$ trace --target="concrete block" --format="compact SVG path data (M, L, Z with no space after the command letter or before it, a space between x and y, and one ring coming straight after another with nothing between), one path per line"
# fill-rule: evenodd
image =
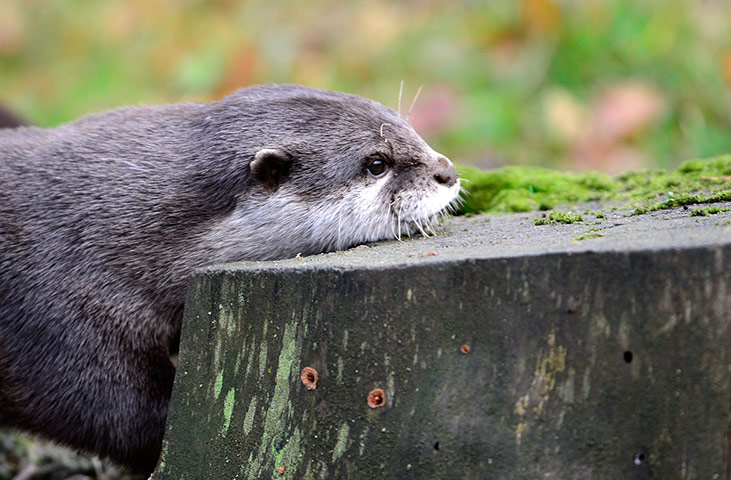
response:
M729 479L731 380L731 228L728 214L693 219L679 209L632 217L610 214L599 224L533 226L534 214L451 219L436 237L382 243L346 252L275 262L254 262L211 267L192 277L185 313L180 357L161 463L153 479L373 478L414 479ZM576 241L592 227L604 236Z

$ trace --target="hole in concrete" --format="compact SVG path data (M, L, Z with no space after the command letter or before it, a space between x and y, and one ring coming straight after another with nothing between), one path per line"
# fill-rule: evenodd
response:
M378 388L373 390L369 393L367 402L369 407L374 408L382 407L385 402L385 394L382 389Z
M317 372L314 368L308 367L304 367L301 373L301 379L303 383L308 390L313 390L317 388L318 376Z
M438 441L434 443L434 449L435 451L439 451L440 449L440 445Z
M632 352L628 350L629 351L625 351L623 355L624 361L627 363L631 363L633 358L633 354Z
M642 453L638 453L640 454L636 454L634 458L634 464L638 466L643 464L645 461L645 455Z

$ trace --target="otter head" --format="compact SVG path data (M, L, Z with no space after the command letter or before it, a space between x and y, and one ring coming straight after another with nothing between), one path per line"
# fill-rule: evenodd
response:
M224 261L240 259L274 259L341 249L362 243L430 230L433 222L451 208L458 199L460 183L453 165L449 159L430 148L404 117L376 102L357 96L295 86L268 86L242 90L222 100L223 115L232 121L226 121L225 149L245 153L248 160L248 188L237 200L235 209L219 226L215 234L219 242L226 244Z

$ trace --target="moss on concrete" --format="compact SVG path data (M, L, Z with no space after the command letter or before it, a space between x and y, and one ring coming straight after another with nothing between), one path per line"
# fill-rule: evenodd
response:
M669 209L672 208L697 204L731 201L731 189L716 192L712 194L683 194L679 195L669 194L667 200L644 207L637 207L632 214L637 215L659 210Z
M674 202L664 207L653 207L659 198L690 200L696 194L703 193L695 203L706 203L721 195L731 199L731 191L728 187L731 182L731 154L713 158L688 160L672 172L662 170L631 172L615 177L596 172L573 173L563 172L536 167L508 167L487 171L471 167L461 167L459 171L467 194L461 211L466 214L522 212L538 210L548 210L563 204L574 204L596 200L614 202L638 207L639 213L677 206Z
M583 219L581 215L557 211L552 211L546 216L545 214L541 217L534 220L534 224L537 226L553 224L571 224L583 222Z
M603 237L604 235L600 233L589 233L575 238L576 241L580 241L597 238Z
M471 167L464 167L459 169L460 176L464 179L463 185L467 192L462 210L463 213L471 213L488 212L492 213L523 212L538 210L548 210L560 204L575 203L601 199L616 189L613 179L605 174L592 172L586 173L573 173L556 171L537 167L505 167L495 170L485 171Z
M706 207L695 209L691 211L690 216L708 216L720 213L731 211L731 208L721 208L713 206L711 207Z

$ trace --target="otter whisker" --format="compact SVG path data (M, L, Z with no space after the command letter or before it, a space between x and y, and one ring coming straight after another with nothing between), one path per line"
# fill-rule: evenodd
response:
M432 235L436 235L436 232L430 222L427 222L426 225L427 229L431 232Z
M424 85L420 86L412 102L409 110L406 117L407 119L408 120L412 112L420 93L422 90L423 86Z
M427 221L427 226L429 227L429 231L433 234L431 235L436 235L437 233L435 229L434 231L435 224L436 226L439 222L439 215L430 215L428 220Z
M388 141L384 136L383 130L385 126L392 126L392 124L388 123L382 123L380 127L380 135L383 140L387 142Z
M394 199L389 203L388 208L389 212L391 215L391 220L390 224L392 235L393 233L394 238L398 239L398 237L396 231L396 227L399 222L400 221L398 217L394 218L394 217L396 213L393 208L396 202L396 199Z
M389 223L391 230L392 234L396 240L398 238L396 234L396 227L394 222L398 220L391 218L391 220Z
M401 80L400 85L399 93L398 98L398 109L397 111L400 116L401 114L401 108L402 96L404 84L404 80Z
M428 238L429 236L425 231L423 227L419 221L415 221L416 224L421 233L424 237Z
M401 210L403 206L402 204L399 208L397 215L398 225L398 237L397 237L399 241L402 241L401 236L402 235L401 230L402 223L401 218Z
M422 230L424 230L423 234L426 238L430 238L431 236L429 233L429 219L426 217L422 217L419 222L421 225Z
M338 218L337 237L336 250L340 250L341 248L341 235L342 215L342 210L341 208L338 212Z

